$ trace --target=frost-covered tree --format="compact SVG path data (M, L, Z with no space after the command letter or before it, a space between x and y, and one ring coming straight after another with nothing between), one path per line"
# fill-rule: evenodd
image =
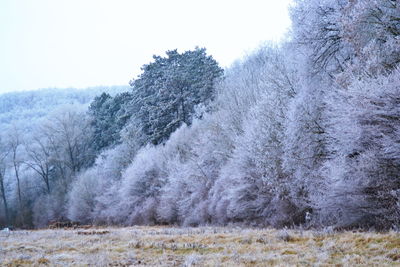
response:
M210 208L210 191L219 177L220 169L226 162L232 150L232 140L227 136L227 132L219 125L219 121L211 116L206 116L201 120L197 120L189 127L183 126L172 135L170 139L165 145L165 150L169 153L168 163L168 175L167 182L162 190L160 203L157 211L160 221L167 223L178 223L184 225L197 225L208 224L213 221L213 212Z
M83 168L90 165L93 159L93 154L90 149L91 131L88 120L83 113L73 110L73 107L63 107L42 121L36 130L33 137L27 145L28 157L26 164L40 175L45 183L48 192L50 192L51 178L65 183L69 183L71 178L75 175Z
M97 175L94 169L90 169L79 176L77 180L74 183L68 197L69 198L68 207L68 216L71 220L87 224L88 223L92 223L92 214L94 211L96 203L95 202L95 198L97 193L100 189Z
M36 202L35 207L35 220L40 226L53 219L66 218L65 201L66 203L66 195L73 181L78 173L92 164L94 156L91 149L91 130L89 121L84 112L81 112L72 106L64 106L43 120L27 145L28 156L25 163L40 176L45 185L46 191ZM46 211L40 210L40 207ZM41 205L48 205L44 207Z
M51 179L50 174L53 168L51 161L51 152L49 148L50 145L46 142L46 139L36 133L30 138L29 142L26 146L27 154L27 158L25 164L36 173L38 174L44 184L45 189L47 193L51 193Z
M73 176L86 166L90 166L93 160L93 154L90 149L91 135L92 134L88 118L82 112L73 109L75 107L65 107L52 114L41 126L42 135L47 139L51 147L53 154L53 158L58 165L62 165L68 169L70 176Z
M239 221L245 221L252 220L261 224L270 224L278 226L280 223L278 217L284 218L284 212L294 212L292 211L285 211L282 202L286 201L285 189L286 176L282 167L282 139L283 135L282 120L271 109L272 105L271 101L265 100L259 103L248 115L244 128L244 134L238 138L235 151L232 158L224 168L222 176L229 176L229 178L234 185L229 189L229 204L227 208L228 215L232 220ZM278 208L276 205L276 201L280 202Z
M347 1L337 0L332 1L324 0L311 0L309 1L297 1L292 13L293 27L292 31L293 41L288 46L293 49L296 61L302 66L299 70L299 79L296 85L298 89L295 97L290 101L285 122L284 138L282 143L284 152L283 161L283 167L291 181L289 193L293 203L302 210L312 211L315 206L312 200L320 188L320 184L324 182L323 174L321 169L326 160L330 158L332 153L327 145L331 137L327 133L327 121L328 117L326 104L327 98L332 96L333 85L338 81L336 77L341 74L354 58L354 54L350 45L346 43L343 36L342 19L341 15L347 5Z
M387 229L393 227L398 227L400 223L399 197L400 187L399 173L400 169L399 152L399 135L400 127L398 122L400 117L399 84L400 73L397 69L389 75L382 75L376 78L355 79L351 85L345 89L338 90L337 100L331 104L330 134L334 137L330 144L331 148L335 153L331 160L326 163L325 168L327 181L323 193L319 201L323 222L336 225L340 227L355 227ZM331 214L335 214L334 218Z
M105 224L115 223L118 216L118 211L116 203L119 199L117 190L122 176L121 171L127 168L133 157L132 151L124 144L120 144L113 148L102 152L97 158L94 165L89 169L79 174L76 180L71 187L68 197L68 219L85 223L89 222L96 223Z
M351 61L353 54L353 50L344 41L344 30L341 26L342 18L341 13L350 1L344 0L296 0L292 9L291 16L293 25L292 30L292 36L295 47L301 54L306 56L311 63L307 65L309 74L323 73L334 74L338 72L343 71L346 66L347 62Z
M341 19L342 37L347 44L351 46L355 54L356 59L353 63L354 67L349 69L353 71L360 73L367 71L371 74L394 69L400 61L400 43L399 39L400 33L400 4L398 1L390 0L372 1L374 0L360 0L358 1L349 1L344 9L341 13ZM364 66L360 69L361 64Z
M322 183L322 178L320 173L320 169L323 164L330 155L330 152L327 146L328 138L326 131L326 110L324 102L324 97L327 92L322 88L314 87L317 85L307 84L299 88L299 92L289 105L284 129L284 138L282 144L284 153L283 158L283 167L286 173L290 176L291 182L290 195L295 204L303 209L308 209L312 208L312 203L310 203L310 194L314 193L318 187L318 183ZM314 80L316 84L321 85Z
M108 147L120 143L120 132L129 118L125 113L124 107L132 98L132 94L125 92L112 97L108 94L104 93L96 97L95 98L89 107L89 113L92 119L91 124L94 130L93 137L93 146L96 151L100 151Z
M229 120L239 130L235 135L235 131L229 132L234 135L234 143L235 148L232 155L226 165L222 167L220 179L213 191L214 196L212 202L213 209L228 220L265 224L280 225L290 220L284 221L296 211L285 209L292 205L285 194L287 178L282 166L283 149L282 145L285 120L289 101L296 93L297 74L294 65L288 65L289 59L284 56L282 48L270 46L265 46L250 56L240 65L236 66L240 71L232 79L245 81L242 88L237 87L238 83L234 83L236 87L227 88L228 95L241 95L240 100L222 104L222 110L225 105L228 110L236 109L236 113L232 110L235 120ZM218 200L218 194L223 194L223 201ZM225 83L229 83L230 76L225 78ZM247 102L249 105L238 104ZM229 107L237 104L236 108ZM228 189L219 188L221 186Z
M158 203L161 189L165 182L167 167L162 148L158 148L148 145L140 150L129 167L124 171L121 183L119 194L120 194L118 207L108 207L109 209L113 209L117 208L119 212L117 220L121 223L129 225L136 224L153 224L158 222L156 214L156 210Z
M196 107L200 104L207 104L214 96L214 86L218 78L222 75L223 71L212 57L206 54L205 49L196 48L194 51L187 51L181 54L174 50L165 52L168 57L154 56L154 61L142 67L143 72L138 78L131 81L133 99L126 111L132 119L128 126L133 123L140 129L140 134L144 136L145 142L150 142L154 144L158 144L166 141L172 132L184 123L190 125Z

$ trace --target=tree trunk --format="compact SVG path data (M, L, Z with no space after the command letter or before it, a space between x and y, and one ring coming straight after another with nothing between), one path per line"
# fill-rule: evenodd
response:
M0 189L2 197L5 212L6 222L6 226L8 226L10 222L9 219L9 214L7 200L5 193L4 183L3 178L4 178L1 172L0 175Z
M19 205L20 213L19 211L21 222L23 225L24 223L23 209L22 198L21 189L20 185L19 168L18 164L16 160L16 151L14 151L13 159L13 163L14 167L15 175L17 181L17 185L18 197Z

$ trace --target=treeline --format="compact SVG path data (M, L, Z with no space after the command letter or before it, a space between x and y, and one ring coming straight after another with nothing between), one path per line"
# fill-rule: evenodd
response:
M72 220L84 223L130 225L136 224L221 225L232 223L280 227L289 226L379 229L397 229L400 225L400 49L400 3L392 0L372 1L318 0L298 1L291 10L293 26L288 40L278 45L266 45L224 71L202 48L180 54L176 50L168 51L165 57L155 56L153 62L143 66L143 73L130 82L131 90L114 96L103 94L96 97L87 110L65 109L51 115L32 132L15 141L18 132L15 128L5 131L0 152L0 186L3 205L0 211L0 224L44 226L54 220Z
M74 138L68 124L78 123L75 128L84 125L83 121L90 122L85 112L95 96L105 91L113 96L128 89L128 86L113 86L109 87L99 86L85 89L70 88L66 89L44 89L33 91L6 93L0 95L0 226L13 225L17 227L32 227L34 222L33 217L37 205L37 214L41 214L40 200L58 180L55 170L56 162L60 168L65 156L61 148L66 145L56 142L69 142ZM95 153L88 151L86 152L91 159L87 166L95 159ZM82 128L91 127L87 125Z

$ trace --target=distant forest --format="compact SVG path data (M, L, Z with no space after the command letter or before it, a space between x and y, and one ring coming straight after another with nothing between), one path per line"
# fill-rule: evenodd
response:
M83 89L69 88L64 89L56 88L40 89L40 90L16 92L0 94L0 125L17 124L25 124L21 127L25 129L27 124L33 124L32 122L45 116L64 105L73 105L80 106L83 108L87 108L95 96L99 95L104 92L106 92L113 96L129 89L129 86L111 86L107 87L103 86L97 86Z
M352 229L399 230L400 221L400 2L395 0L295 0L291 10L292 28L285 41L267 44L223 70L204 47L180 53L176 49L154 57L151 62L143 65L141 74L130 81L129 86L107 88L47 90L0 95L0 226L22 228L44 227L55 221L72 221L84 224L113 225L145 225L164 224L188 226L237 224L254 226Z

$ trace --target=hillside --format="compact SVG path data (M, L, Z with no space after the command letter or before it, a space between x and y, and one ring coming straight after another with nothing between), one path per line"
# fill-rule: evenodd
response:
M106 92L112 95L129 90L129 86L113 86L109 87L103 86L97 86L84 89L69 88L61 89L52 88L29 91L24 91L0 94L0 125L4 124L33 121L46 115L57 108L63 105L79 105L88 106L95 96L99 95L104 92Z

